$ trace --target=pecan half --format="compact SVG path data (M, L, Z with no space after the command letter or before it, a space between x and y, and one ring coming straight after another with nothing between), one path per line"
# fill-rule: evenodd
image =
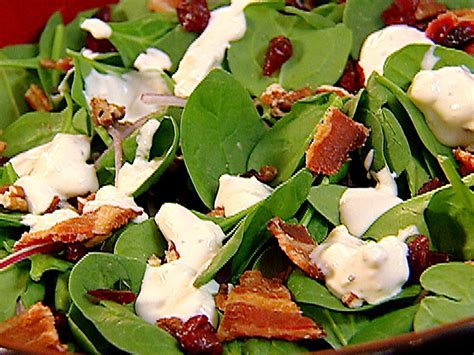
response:
M31 108L36 111L45 112L50 112L53 108L51 103L47 95L42 88L35 84L31 84L25 94L25 99Z

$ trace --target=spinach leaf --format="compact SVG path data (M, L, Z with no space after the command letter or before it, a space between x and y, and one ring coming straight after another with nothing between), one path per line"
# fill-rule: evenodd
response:
M472 8L473 5L472 0L444 0L442 1L449 9L466 8Z
M311 26L315 29L322 29L331 27L335 26L335 22L328 18L322 15L312 11L311 12L302 10L292 6L287 6L284 8L285 13L292 14L299 16Z
M27 286L29 277L28 276L28 263L19 263L1 271L0 272L0 285L2 292L2 296L0 299L0 322L5 320L15 315L17 301Z
M185 31L180 24L172 30L163 36L158 40L154 43L154 47L159 49L167 53L172 63L172 67L170 68L170 72L174 72L177 68L187 49L191 44L197 37L196 33Z
M326 287L317 281L307 276L299 270L296 270L291 273L287 281L287 285L295 300L299 303L303 303L315 305L341 312L359 312L376 307L376 305L372 305L366 304L358 308L350 308L345 306L336 296L332 295ZM397 296L387 301L390 302L396 300L411 298L414 298L419 295L421 288L416 284L404 288Z
M164 256L164 252L167 248L167 243L155 223L154 219L148 219L148 220L139 224L133 224L129 226L122 232L117 241L114 248L114 253L123 256L140 260L140 261L147 262L148 258L153 255L160 257Z
M332 224L336 226L340 224L339 209L339 201L343 194L347 189L347 187L338 185L330 184L322 184L311 188L307 199L310 204L323 216Z
M323 16L331 20L335 23L337 23L342 22L343 18L343 13L345 8L345 4L343 3L337 4L333 2L331 3L323 4L318 6L312 10L312 12Z
M317 30L300 16L289 16L277 11L274 5L262 4L253 4L244 9L247 21L247 32L241 40L233 42L228 52L228 60L231 71L236 79L242 83L253 95L258 96L263 92L268 85L278 82L287 89L297 89L307 86L314 89L323 84L334 84L343 72L352 42L352 36L348 28L341 24L334 27ZM269 41L277 35L283 35L291 40L293 47L293 55L282 67L278 73L269 77L263 76L262 69ZM247 57L241 54L247 52Z
M67 272L59 273L57 277L56 282L54 293L54 306L57 310L62 312L67 313L71 306L71 299L68 288L68 282L70 273L68 270Z
M62 272L64 272L72 268L72 263L62 259L45 254L37 254L30 257L31 263L30 276L33 281L39 281L44 273L51 270L56 270Z
M281 249L278 245L273 244L266 248L258 257L252 267L252 270L260 270L264 277L269 278L277 277L285 273L291 265L291 263L285 253Z
M20 299L21 302L24 307L27 308L31 307L34 304L44 299L46 291L46 287L45 284L39 282L35 282L30 279L27 282L26 289L22 293Z
M474 279L472 276L474 273L474 266L463 263L455 262L451 262L446 264L438 264L431 267L424 272L420 279L421 285L428 291L432 292L437 295L425 297L421 302L420 308L415 317L414 326L415 331L419 331L436 326L452 322L469 317L474 315Z
M114 7L112 15L114 20L119 21L123 21L136 19L144 16L150 14L150 11L147 6L148 2L147 0L122 0Z
M226 173L235 175L246 172L248 156L264 132L264 124L259 115L252 100L245 89L229 74L216 68L204 79L188 99L181 121L181 143L184 160L192 181L201 199L208 208L212 208L220 176Z
M432 55L438 58L432 69L439 69L446 66L465 66L474 72L474 58L464 51L448 48L441 46L419 45L409 45L392 54L386 61L384 67L384 76L404 90L407 90L416 74L422 69L422 63L425 56L429 51L433 50Z
M111 43L116 47L121 57L123 62L126 67L132 67L136 57L150 47L154 47L154 43L171 30L175 28L176 24L176 18L174 14L166 14L150 14L140 18L125 22L109 23L112 30L112 34L110 38Z
M371 320L369 323L364 325L350 340L349 344L357 344L391 337L407 333L413 330L413 321L420 305L414 305L408 307L396 310Z
M87 18L92 16L96 10L94 8L89 10L83 11L78 13L73 21L69 22L64 28L64 47L68 49L78 51L85 46L85 43L87 35L80 27L80 23L82 22L83 18Z
M369 237L378 240L388 235L397 235L400 230L414 224L418 229L420 233L429 236L430 234L427 226L423 217L424 212L434 194L440 190L451 189L453 188L449 185L442 187L439 189L420 195L416 196L393 207L380 216L369 228L364 234L364 238ZM463 182L468 186L474 186L474 174L471 174L463 179Z
M70 294L75 306L81 311L85 318L92 322L106 340L123 351L142 354L150 354L158 352L167 353L179 353L179 348L175 339L170 335L155 325L146 322L134 314L130 308L110 301L104 301L99 304L92 304L87 295L88 290L104 288L111 289L118 282L125 283L132 292L138 293L145 270L146 264L138 260L106 253L89 253L77 263L71 272L69 283Z
M323 339L336 349L348 345L351 338L369 322L368 316L364 312L356 313L349 313L333 311L325 308L310 305L306 304L302 304L301 307L303 314L311 318L316 322L322 325L327 334Z
M241 221L237 225L231 233L231 237L215 256L209 265L198 277L194 283L195 287L199 287L212 280L218 271L233 257L232 264L232 274L235 280L236 280L249 264L256 250L264 245L269 238L267 234L261 235L264 231L267 223L273 216L279 216L282 218L289 218L293 216L304 201L307 195L313 179L311 174L308 170L304 169L286 182L281 185L266 199L262 201Z
M297 103L293 106L291 111L282 118L268 131L263 136L252 151L248 161L248 170L253 169L258 170L265 165L277 167L278 175L272 183L276 185L288 179L294 172L298 166L314 136L317 124L321 122L325 114L329 108L334 106L340 108L342 105L342 101L336 94L321 94L314 97Z
M327 236L329 228L329 224L326 218L324 217L318 212L310 205L308 205L306 210L304 214L299 223L307 228L309 233L313 239L317 243L321 243Z
M308 351L304 346L294 342L279 340L253 339L247 339L245 340L236 340L224 344L224 355L256 354L278 354L283 355L301 353Z
M393 0L380 0L376 1L368 0L346 0L343 17L343 22L348 28L352 30L353 36L353 42L351 52L352 57L356 59L359 58L359 54L362 44L368 35L385 26L381 16L382 12L392 4Z
M1 228L6 227L24 227L24 226L21 221L22 219L23 214L19 213L11 212L6 213L0 212L0 226Z

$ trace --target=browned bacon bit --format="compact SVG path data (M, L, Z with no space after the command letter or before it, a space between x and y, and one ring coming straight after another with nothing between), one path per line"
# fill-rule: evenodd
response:
M444 184L441 180L436 177L423 184L422 187L419 189L418 194L419 195L420 195L436 189L444 185Z
M215 297L214 296L216 306L220 311L224 311L226 303L228 298L229 290L229 285L227 284L220 284L219 290Z
M461 49L469 48L474 41L474 10L466 10L462 11L450 11L437 17L436 19L430 22L426 30L426 36L433 40L435 43L454 48Z
M178 20L185 30L189 32L202 33L207 26L210 18L210 13L207 2L206 0L180 0L176 9L178 16Z
M344 163L349 157L348 153L364 145L370 131L363 125L354 121L336 108L332 108L326 115L322 123L318 125L316 133L313 141L306 152L306 167L316 174L320 174L333 175L337 173Z
M280 279L268 279L263 277L260 271L246 271L240 278L240 285L235 287L231 290L225 303L224 316L219 326L217 336L223 342L233 340L237 338L254 337L260 337L270 339L280 339L292 341L307 339L317 339L326 335L323 329L311 319L302 315L297 305L292 301L290 292L282 283Z
M99 53L113 52L117 51L111 42L107 39L97 39L93 37L89 32L86 38L86 48ZM92 17L97 18L105 22L110 22L112 19L112 10L110 5L106 5L97 11Z
M265 183L269 183L273 181L276 177L278 173L278 171L276 167L265 165L260 168L258 172L254 169L250 170L242 175L242 177L246 177L248 178L252 177L256 177L259 181Z
M8 185L1 188L0 192L3 196L2 201L4 208L11 211L28 212L28 204L26 198L25 193L22 187L13 185Z
M302 99L306 97L312 96L314 93L310 88L306 87L296 90L295 91L291 90L287 92L281 85L277 84L272 84L261 94L260 99L262 103L270 107L272 116L277 117L281 117L291 110L293 104Z
M466 150L460 149L462 148L458 148L454 150L454 155L456 159L459 163L460 165L459 169L461 176L466 176L474 172L474 154Z
M386 25L401 24L418 25L422 22L435 17L439 14L446 11L446 5L438 3L434 0L395 0L392 5L383 12L382 15L383 20Z
M285 3L288 6L292 6L298 8L302 10L310 11L314 9L317 5L315 0L286 0Z
M408 257L410 272L410 282L418 282L419 278L425 269L433 265L438 263L449 262L449 257L447 254L439 252L434 252L429 250L429 239L423 235L418 235L412 242L408 243Z
M35 84L31 84L25 94L25 99L31 108L36 111L45 112L50 112L52 109L52 105L48 97L44 91L39 86Z
M185 322L178 318L174 317L160 319L157 321L157 325L178 339L185 352L189 354L209 354L216 355L224 353L222 345L217 338L215 331L205 315L195 315Z
M123 305L132 303L137 297L135 293L131 291L127 290L119 290L99 289L94 290L87 290L87 294L96 299L101 300L112 301Z
M64 57L66 58L61 58L57 60L47 59L41 59L40 61L40 65L44 68L54 70L67 71L73 68L73 62L72 58L68 57Z
M72 243L86 243L86 247L94 244L108 237L115 230L125 225L132 219L136 217L142 213L129 209L124 209L113 206L105 205L92 212L87 213L77 217L66 220L55 225L47 230L43 230L31 233L24 233L21 237L15 244L14 249L17 251L30 246L47 243L55 243L59 242L67 244Z
M324 279L324 275L318 267L311 262L310 255L311 253L317 245L317 244L311 237L305 226L293 224L287 224L279 217L275 217L268 222L267 227L270 232L277 238L279 246L292 262L300 268L311 277L317 279L322 280Z
M101 98L93 97L90 103L92 111L92 117L95 124L107 127L111 125L119 120L125 116L125 107L116 104L110 103L105 99Z
M271 39L266 53L265 60L263 67L263 76L270 76L274 73L279 70L284 63L290 59L293 54L293 48L290 39L281 35L279 35Z
M213 217L225 217L225 211L223 207L216 207L216 208L209 212L207 215Z
M60 353L67 351L67 346L62 344L59 339L57 331L55 327L55 319L50 309L40 303L36 303L25 312L7 320L0 324L0 346L23 353Z
M179 0L149 0L148 3L148 9L153 12L161 13L166 12L171 12L176 11L176 8L178 5Z
M359 64L357 60L350 59L347 63L344 71L341 77L336 85L340 86L352 94L356 94L359 90L363 88L365 83L365 76L362 68Z

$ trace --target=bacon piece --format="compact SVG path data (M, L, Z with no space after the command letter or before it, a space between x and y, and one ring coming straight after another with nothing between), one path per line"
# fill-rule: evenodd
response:
M156 322L158 326L177 338L187 354L223 354L223 348L216 335L215 331L205 315L195 315L185 322L178 318L174 317L160 319Z
M105 99L101 98L93 97L90 103L92 111L92 117L95 124L102 126L107 127L111 125L119 120L125 116L125 107L116 104L110 103Z
M311 319L302 315L297 305L291 299L291 295L288 289L283 285L279 279L267 279L263 277L260 271L247 271L240 277L240 285L232 289L225 304L224 315L217 333L219 339L223 342L245 337L260 337L270 339L282 339L292 341L307 339L317 339L325 336L325 331Z
M59 339L57 331L55 327L55 320L53 314L49 308L40 303L36 303L25 312L7 320L0 324L0 346L25 353L61 353L67 351L67 346L62 344Z
M15 250L20 250L26 247L39 244L60 242L68 244L77 242L86 243L86 246L91 246L105 239L115 230L125 225L132 219L136 217L142 213L128 209L124 209L113 206L105 205L92 212L87 213L77 217L66 220L55 225L49 229L30 233L24 233L20 239L14 246Z
M257 178L260 182L265 183L269 183L273 181L276 177L278 173L277 167L265 165L260 168L258 172L256 170L252 169L241 175L242 177L246 177L248 178L253 177Z
M410 273L410 282L418 282L420 277L424 270L433 265L440 263L448 262L449 258L448 254L440 252L434 252L429 250L429 239L423 235L419 235L412 241L408 245L408 257Z
M295 91L291 90L287 92L280 84L272 84L261 94L260 99L262 103L270 107L272 116L277 117L281 117L291 110L293 104L302 99L314 95L311 89L307 87L302 88Z
M322 123L318 125L316 134L313 141L306 152L306 167L316 174L335 175L342 166L349 158L348 153L364 145L369 134L370 130L363 125L354 121L336 108L332 108L326 115Z
M462 176L466 176L474 172L474 154L466 150L460 149L462 148L458 148L454 150L454 155L457 161L458 161L460 165L459 169L460 173Z
M99 289L94 290L87 290L87 294L94 298L98 300L107 300L115 302L123 305L132 303L136 299L137 295L134 292L126 290L119 290Z
M31 84L25 94L25 99L31 108L36 111L43 112L50 112L53 108L51 103L48 97L44 91L39 86L35 84Z
M279 246L292 262L300 268L311 277L320 280L324 280L324 275L320 269L316 265L311 262L310 255L316 246L317 248L317 243L312 238L305 226L293 224L287 224L279 217L275 217L268 222L267 227L270 232L277 238Z
M40 61L40 65L44 68L53 70L57 70L66 72L72 68L73 68L73 62L72 58L68 57L64 57L66 58L61 58L57 60L47 59L41 59Z

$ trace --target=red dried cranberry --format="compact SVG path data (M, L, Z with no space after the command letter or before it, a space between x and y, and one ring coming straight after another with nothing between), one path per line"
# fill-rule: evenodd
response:
M408 244L409 254L408 258L410 271L410 282L417 282L424 270L433 265L440 263L449 261L449 257L447 254L438 252L433 252L429 250L429 239L423 235L418 235L412 242Z
M118 290L100 289L95 290L90 290L86 293L91 296L99 300L106 300L115 302L121 304L127 304L131 303L136 299L136 295L134 292L126 290Z
M415 16L416 8L418 4L418 0L395 0L393 4L382 13L382 19L386 25L401 24L408 24L413 25L417 22Z
M105 22L110 22L112 19L112 10L110 5L106 5L98 10L93 16L95 18L97 18Z
M67 244L65 247L65 254L64 256L66 260L73 262L75 262L82 258L82 257L86 255L87 251L87 249L83 244L79 243L70 243L72 244Z
M431 22L428 26L425 32L426 36L431 39L437 44L446 45L447 42L446 37L456 26L457 21L455 16L449 13L441 15L436 19Z
M113 52L117 51L111 42L107 39L95 39L89 32L86 38L86 48L87 48L95 52L102 53ZM105 22L110 22L112 18L112 13L111 6L107 5L96 12L92 17L97 18Z
M444 185L444 184L441 180L436 177L423 184L422 187L419 189L418 194L419 195L420 195L436 189Z
M263 68L263 76L269 76L280 69L283 64L292 56L293 52L292 44L289 39L285 37L280 35L280 36L275 37L270 41L269 46L267 51Z
M214 330L212 326L209 322L206 316L199 315L191 318L185 323L180 333L179 338L182 345L186 352L192 354L222 354L223 350L222 345L218 340Z
M459 48L466 44L474 38L474 22L470 21L462 21L456 25L456 27L451 30L446 36L445 45L449 47Z
M206 0L180 0L178 5L176 9L178 16L178 20L185 30L189 32L202 33L207 26L210 18L210 12Z
M353 60L349 59L347 63L344 72L337 85L343 88L351 93L357 93L360 89L364 87L365 80L365 76L362 68L359 64L357 60Z

